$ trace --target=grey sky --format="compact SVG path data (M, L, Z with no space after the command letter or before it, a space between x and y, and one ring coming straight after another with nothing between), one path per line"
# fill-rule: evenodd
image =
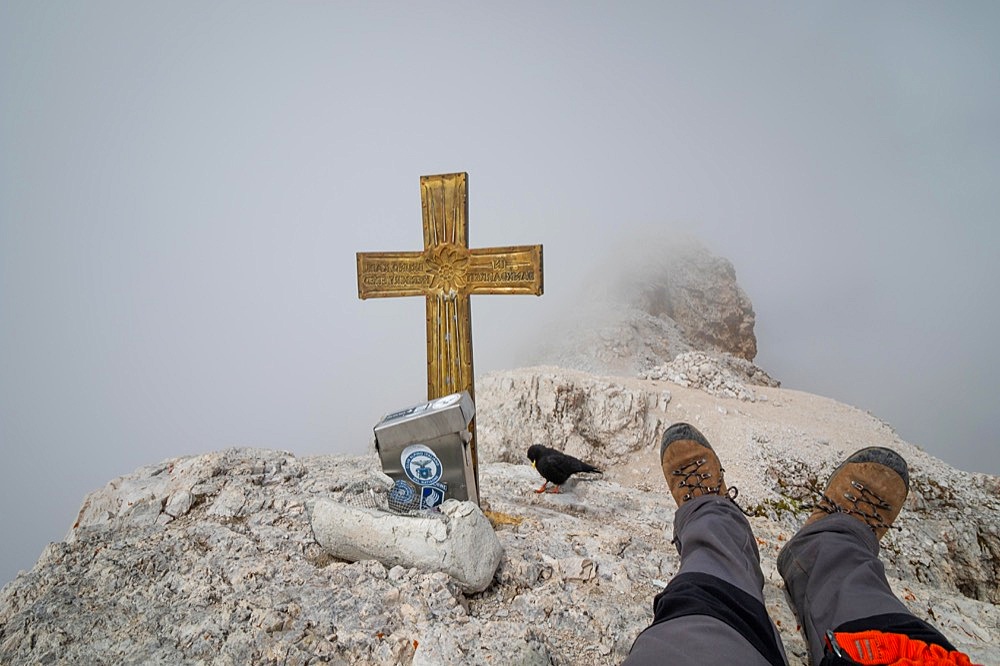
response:
M759 364L787 386L833 397L878 415L911 442L961 468L1000 474L997 403L1000 265L996 213L1000 206L1000 5L993 3L648 3L508 2L500 3L0 2L0 517L0 584L32 565L46 542L63 538L85 493L145 463L232 446L274 447L302 454L366 451L371 428L383 412L423 399L425 366L422 299L357 301L354 252L421 248L419 175L469 171L471 245L545 244L545 297L474 297L476 373L517 365L535 324L574 295L577 281L604 251L624 238L676 228L694 232L711 250L730 259L758 314Z

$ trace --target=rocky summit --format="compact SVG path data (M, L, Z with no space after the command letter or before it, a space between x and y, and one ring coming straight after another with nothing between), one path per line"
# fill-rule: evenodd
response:
M495 373L477 381L477 413L483 506L502 549L498 567L484 589L462 585L441 570L335 558L318 543L310 521L317 506L332 501L371 509L384 482L374 451L360 457L300 456L284 451L236 448L149 464L87 496L65 541L48 545L36 564L0 590L0 664L618 664L652 618L652 599L676 573L680 558L671 543L674 506L658 465L659 438L670 422L690 421L710 438L751 521L761 552L766 602L793 666L807 664L806 649L776 570L777 552L801 525L825 480L842 459L863 446L887 446L901 453L910 463L911 491L896 525L882 541L882 556L892 587L916 615L934 624L977 663L1000 664L1000 478L956 470L901 439L891 428L863 410L811 394L787 390L753 364L752 308L730 280L728 263L698 258L719 289L698 288L696 270L674 265L666 275L667 285L647 285L609 329L579 327L578 346L568 337L549 349L548 364ZM603 476L574 475L559 494L535 494L541 481L524 454L535 442L556 448L603 468Z
M446 574L367 561L352 563L333 559L318 545L310 528L309 507L319 498L364 504L379 472L374 454L358 457L298 457L283 451L235 449L166 461L138 469L88 496L66 541L49 545L31 571L23 572L0 593L0 664L221 664L613 664L622 661L635 637L651 620L652 598L676 572L680 559L670 542L674 507L656 463L658 436L671 421L690 420L711 437L752 523L761 550L768 610L779 626L791 664L806 664L805 650L775 568L776 553L809 513L802 507L843 457L863 445L890 446L908 458L913 486L898 525L883 541L883 556L893 588L915 613L936 625L979 663L1000 663L1000 479L957 471L905 442L872 415L828 399L772 386L753 386L754 401L725 396L663 380L602 377L546 366L486 376L479 386L483 502L505 552L490 587L470 595ZM534 494L540 478L523 455L530 442L545 442L607 468L602 478L573 478L559 494Z

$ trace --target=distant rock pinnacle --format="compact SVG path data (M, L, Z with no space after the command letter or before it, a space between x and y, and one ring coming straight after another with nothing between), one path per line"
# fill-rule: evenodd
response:
M638 255L611 268L598 268L588 282L579 286L579 301L570 313L560 314L548 327L528 359L531 365L555 365L605 375L635 375L665 364L684 352L697 351L730 356L752 362L758 352L754 329L755 315L750 299L737 283L734 268L728 260L714 255L692 238L666 240L639 248Z

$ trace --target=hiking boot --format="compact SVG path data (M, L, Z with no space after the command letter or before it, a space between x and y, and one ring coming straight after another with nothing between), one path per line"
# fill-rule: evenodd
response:
M663 435L660 454L661 466L670 491L678 506L691 499L707 494L726 495L727 491L723 475L724 470L716 454L707 440L697 429L686 423L677 423L670 426Z
M897 517L908 494L908 467L906 461L894 451L881 447L868 447L853 454L838 466L831 476L822 497L805 523L806 526L832 513L846 513L862 521L872 529L878 539L882 538Z

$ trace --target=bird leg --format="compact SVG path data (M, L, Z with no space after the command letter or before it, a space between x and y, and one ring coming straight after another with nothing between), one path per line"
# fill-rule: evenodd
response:
M538 490L534 491L537 495L538 494L546 492L546 488L548 483L547 479L543 484Z

